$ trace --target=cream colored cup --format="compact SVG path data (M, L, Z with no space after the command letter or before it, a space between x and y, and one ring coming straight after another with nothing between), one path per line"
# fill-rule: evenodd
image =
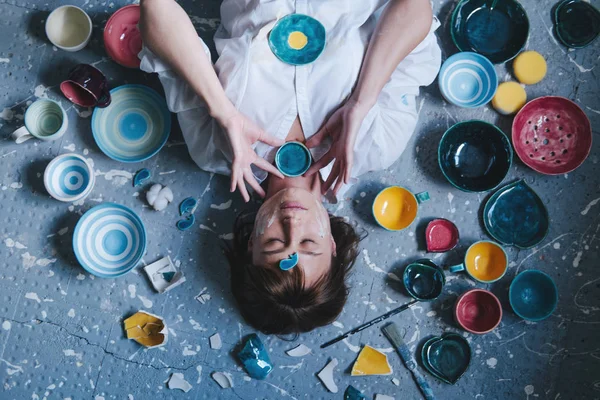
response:
M84 48L90 40L92 32L92 22L90 18L81 8L70 5L66 5L57 8L51 12L46 21L45 28L47 36L53 45L66 51L73 52L78 51Z

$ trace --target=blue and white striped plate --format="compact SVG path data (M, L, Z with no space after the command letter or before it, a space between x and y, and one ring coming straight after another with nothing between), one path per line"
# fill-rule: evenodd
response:
M146 230L141 220L133 210L121 205L107 202L99 205L86 212L77 223L73 237L73 248L77 259L83 268L93 275L105 278L112 278L124 275L136 266L141 259L146 249Z
M84 158L77 154L71 153L61 155L53 159L46 168L44 174L44 184L46 189L51 196L58 200L66 202L71 202L79 200L87 196L91 191L94 185L95 179L94 174L92 169Z
M492 99L496 92L498 81L497 75L493 64L485 57L479 54L471 52L460 52L448 58L441 67L438 80L439 87L442 94L447 101L460 107L473 108L484 105Z
M94 138L98 146L108 157L121 162L137 162L145 160L156 154L167 141L171 126L171 116L164 98L155 91L143 85L122 85L110 91L112 100L110 105L105 108L95 108L92 118L92 130Z

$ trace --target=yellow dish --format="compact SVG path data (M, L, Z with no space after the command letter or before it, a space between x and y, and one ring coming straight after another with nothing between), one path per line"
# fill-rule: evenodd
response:
M377 196L373 204L373 214L375 219L379 225L386 229L393 231L401 230L407 228L415 219L417 215L418 203L414 195L406 189L398 186L391 186L381 191Z
M293 31L295 32L291 32L288 38L288 43L291 48L296 50L300 50L304 48L307 44L308 40L307 36L303 33L299 31Z
M525 51L518 55L513 62L513 70L515 75L520 82L524 84L530 85L538 83L546 76L547 70L547 65L543 56L539 53L535 51Z
M465 266L469 274L476 279L485 282L491 282L500 279L504 274L507 268L507 256L503 249L498 245L491 242L483 241L475 244L470 247L465 258Z

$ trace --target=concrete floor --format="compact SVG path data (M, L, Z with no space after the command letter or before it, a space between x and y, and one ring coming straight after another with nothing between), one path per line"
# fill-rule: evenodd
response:
M437 144L443 132L455 122L475 118L493 122L510 134L511 118L500 116L488 107L470 111L445 104L435 84L423 91L419 127L407 151L391 169L365 176L344 201L330 208L335 214L349 217L369 232L352 277L350 299L337 324L300 336L294 343L262 335L277 368L266 381L249 380L230 353L242 336L253 332L240 318L229 290L228 269L218 248L220 235L229 235L235 215L248 207L228 191L228 179L200 171L189 158L176 126L165 148L148 162L121 165L102 154L91 137L89 110L73 107L61 94L57 86L76 62L93 63L109 77L111 88L126 83L142 83L158 89L157 78L120 67L107 58L102 42L102 29L110 14L130 1L71 0L88 11L96 27L89 47L75 54L54 49L44 34L44 23L49 11L63 2L56 0L40 1L0 0L0 133L0 260L0 399L143 399L182 398L301 399L342 398L328 392L314 375L334 356L340 361L335 377L341 392L350 383L372 398L376 392L402 399L421 398L412 379L394 352L387 353L394 370L393 376L350 378L349 369L363 343L392 351L377 327L320 352L319 344L408 300L406 292L378 270L400 273L409 262L427 255L443 266L459 263L467 247L476 240L488 238L480 221L482 204L490 194L469 194L453 189L444 179L436 163ZM569 175L550 177L535 173L516 159L505 183L524 178L542 198L552 218L549 236L536 248L529 250L508 249L510 268L504 279L487 287L499 296L505 308L501 325L492 333L478 337L459 330L451 315L456 296L472 287L486 287L461 276L450 276L446 291L438 301L420 305L392 319L406 331L405 339L416 354L425 338L447 331L462 332L473 347L473 359L466 375L454 386L444 384L425 374L438 399L600 399L600 279L598 274L600 217L598 164L600 109L598 70L600 41L583 50L569 51L556 43L551 34L550 9L554 0L522 0L532 25L528 47L547 56L549 76L541 83L526 89L530 98L551 94L572 98L586 111L596 131L592 154L582 167ZM167 255L180 263L188 281L168 294L156 294L140 269L113 281L91 277L75 261L70 244L75 223L86 210L103 201L113 201L132 207L142 218L149 234L145 264ZM46 194L41 176L49 159L71 150L92 159L98 180L92 194L81 204L60 203ZM555 279L561 296L553 317L538 323L526 323L513 313L507 301L508 286L517 272L532 268L544 270ZM422 207L417 224L400 233L389 233L375 226L370 213L371 201L382 186L398 183L415 191L428 190L433 200ZM68 110L70 129L60 142L45 143L30 141L17 147L8 137L22 122L23 111L32 100L45 96L60 101ZM131 183L130 175L144 166L153 171L154 181L171 186L178 202L189 195L201 198L195 227L184 234L174 229L178 217L175 204L160 213L149 210ZM165 317L170 330L169 342L164 348L147 350L124 338L121 319L140 308ZM426 222L435 217L451 218L461 230L461 243L457 249L441 256L425 254L422 236ZM182 0L201 36L208 41L218 23L218 2ZM454 1L435 1L434 8L443 24L438 33L446 57L455 52L448 35L448 20ZM188 393L166 389L165 382L173 372L181 372L194 388ZM209 376L214 371L230 371L235 388L222 391ZM300 343L310 346L314 353L302 359L292 359L283 352ZM224 343L222 350L211 350L207 338L218 331ZM204 288L212 297L205 305L193 299ZM221 211L210 207L233 200L232 206ZM509 78L504 66L496 66L502 81ZM400 387L391 383L393 377L400 380Z

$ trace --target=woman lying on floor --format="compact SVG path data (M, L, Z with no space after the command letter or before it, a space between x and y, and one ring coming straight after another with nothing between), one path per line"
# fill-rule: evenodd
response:
M191 157L203 170L231 176L231 191L238 189L245 200L249 200L246 183L265 200L252 223L236 222L234 243L228 255L231 268L232 291L246 320L259 331L278 334L305 332L332 322L343 309L348 292L345 280L357 256L359 237L351 225L339 218L329 215L322 204L322 194L338 198L357 177L369 171L387 169L400 156L414 131L417 122L416 99L420 86L431 84L438 72L441 58L434 32L439 25L428 0L223 0L221 7L221 24L214 37L219 58L213 67L208 48L198 36L189 17L174 0L142 0L140 27L145 47L140 54L142 71L158 73L171 111L176 113ZM292 13L311 15L325 26L327 43L321 56L312 64L301 66L286 65L271 52L267 36L277 19ZM305 142L317 161L303 177L284 178L271 163L277 147L290 140ZM295 253L299 256L297 265L286 272L280 268L280 261Z

